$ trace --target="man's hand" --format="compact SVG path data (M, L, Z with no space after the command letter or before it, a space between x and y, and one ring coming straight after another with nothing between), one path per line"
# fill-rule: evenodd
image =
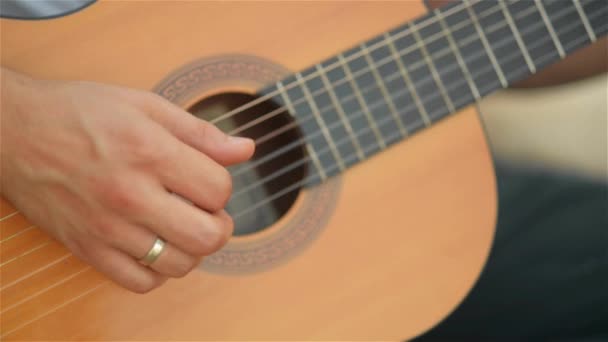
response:
M244 161L251 157L255 145L248 139L229 137L212 125L194 117L156 95L141 91L92 83L35 80L2 68L1 119L1 178L2 194L24 213L32 222L62 242L75 254L121 285L135 292L144 293L161 285L167 278L184 276L197 265L202 257L216 251L225 244L233 229L233 222L223 209L231 194L231 178L224 166ZM168 242L164 251L152 265L147 267L138 262L148 251L158 236Z

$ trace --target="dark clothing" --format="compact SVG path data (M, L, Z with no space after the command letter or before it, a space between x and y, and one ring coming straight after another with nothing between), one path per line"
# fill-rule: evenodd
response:
M498 340L523 341L608 341L608 183L596 182L540 171L518 169L499 166L497 170L499 209L496 237L488 262L478 282L465 300L451 315L429 332L416 341L493 341Z

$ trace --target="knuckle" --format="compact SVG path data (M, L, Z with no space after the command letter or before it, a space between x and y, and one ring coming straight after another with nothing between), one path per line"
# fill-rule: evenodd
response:
M122 134L122 138L123 142L127 148L130 158L135 162L144 164L157 161L163 157L165 149L161 145L156 143L156 140L152 138L152 134L150 134L149 130L143 127L128 130Z
M122 211L133 212L139 211L142 206L142 199L138 196L134 190L133 184L129 184L129 181L119 176L109 176L106 180L99 182L97 191L99 192L102 200L107 205L112 208L119 209Z
M111 236L114 236L116 232L116 225L111 223L107 220L99 219L91 225L91 229L90 230L93 236L104 239L106 239Z
M211 124L205 121L199 120L197 124L193 126L196 132L194 133L196 134L203 139L204 139L209 135L209 131L211 128Z

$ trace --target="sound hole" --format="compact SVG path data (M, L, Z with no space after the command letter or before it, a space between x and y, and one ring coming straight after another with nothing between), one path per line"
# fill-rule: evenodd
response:
M279 109L278 105L270 101L265 101L226 119L219 120L216 125L225 132L234 132L251 123L251 127L248 127L235 135L250 137L257 141L255 154L249 162L228 168L233 177L233 195L227 206L227 211L234 217L235 227L234 235L240 236L260 231L270 226L286 213L293 204L299 192L300 187L280 195L282 190L302 181L307 170L304 163L278 175L278 171L304 158L304 149L299 146L270 159L265 156L300 139L301 135L288 112ZM255 96L242 93L222 93L202 100L189 109L192 114L204 120L211 121L240 106L255 100ZM255 124L252 121L276 110L277 115Z

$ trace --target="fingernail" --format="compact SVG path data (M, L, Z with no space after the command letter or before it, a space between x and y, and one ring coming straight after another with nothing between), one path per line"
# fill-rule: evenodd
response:
M250 144L252 141L252 139L244 137L233 136L229 136L228 139L229 143L233 144L238 145Z

